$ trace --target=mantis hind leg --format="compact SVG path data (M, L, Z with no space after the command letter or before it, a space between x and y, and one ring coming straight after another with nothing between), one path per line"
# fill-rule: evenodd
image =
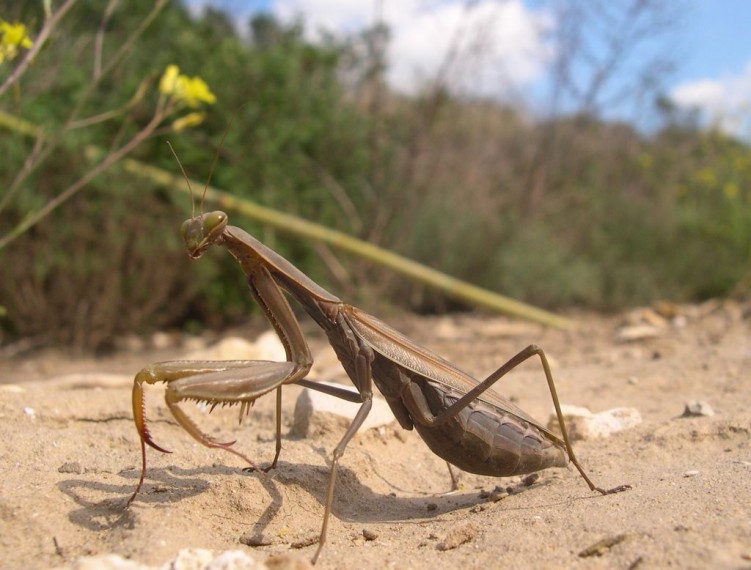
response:
M535 356L539 357L543 368L563 438L562 444L565 449L570 461L576 468L591 490L606 494L616 493L632 488L628 485L623 485L608 489L604 489L595 485L591 480L577 459L569 439L551 370L548 361L542 348L536 345L530 345L511 358L494 372L445 409L436 414L431 413L417 384L411 383L408 392L411 396L410 406L420 414L414 414L416 421L428 426L439 426L452 419L503 377L522 363ZM519 409L518 414L524 413ZM537 426L546 432L543 427Z

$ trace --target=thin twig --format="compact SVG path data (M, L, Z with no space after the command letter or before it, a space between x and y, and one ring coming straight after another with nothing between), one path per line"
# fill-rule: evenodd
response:
M141 83L132 98L119 108L86 118L71 122L67 125L69 129L77 129L82 128L103 122L129 111L135 107L141 101L151 85L151 80L147 76Z
M119 0L110 0L107 6L103 17L100 23L96 36L95 42L94 67L93 77L95 81L101 76L102 56L105 30L108 23L117 6Z
M97 85L120 61L128 52L135 42L153 21L166 4L168 0L157 0L149 14L114 55L102 70L100 75L89 83L60 130L52 136L45 139L39 138L37 144L10 186L0 206L5 206L11 196L16 193L24 181L35 169L39 167L59 144L63 136L76 125L76 118ZM11 234L4 236L0 241L0 249L20 235L15 233L31 218L27 219L12 230ZM33 48L27 55L27 60L40 41L43 33L47 30L43 40L49 35L48 24L46 24ZM61 17L60 13L72 6L75 0L68 0L55 15L56 21ZM59 201L55 198L52 202L57 204L68 198ZM36 221L26 227L26 229L34 225ZM50 212L46 212L42 217L46 216ZM154 115L159 115L159 109Z
M45 139L40 128L36 135L36 139L33 148L24 161L24 163L0 201L0 212L5 208L21 187L21 181L34 169L38 156L43 152Z
M373 244L343 233L292 215L283 213L217 189L210 187L206 191L206 199L225 211L235 212L287 233L326 244L332 247L378 264L438 290L453 298L476 306L480 306L542 324L559 328L566 328L571 324L568 319L465 282ZM121 165L125 171L182 192L188 192L182 179L160 169L132 159L125 159Z
M125 156L137 146L150 137L153 132L165 117L163 113L157 112L146 127L138 133L129 141L117 150L111 153L82 177L54 198L48 202L41 209L25 218L8 233L0 239L0 251L25 232L47 216L62 203L70 198L113 164Z
M99 77L94 78L87 86L83 93L79 98L78 104L70 114L63 128L64 131L75 123L78 114L94 89L104 77L118 65L132 47L135 42L150 25L166 4L168 0L157 0L151 11L138 27L131 35L121 46L103 68Z

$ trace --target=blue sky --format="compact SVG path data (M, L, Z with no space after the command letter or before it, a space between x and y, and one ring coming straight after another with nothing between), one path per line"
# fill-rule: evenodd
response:
M185 0L194 10L207 3L226 10L244 20L254 12L269 11L284 21L302 16L312 36L319 27L342 34L355 32L373 23L375 6L381 5L381 16L392 30L392 42L387 53L391 62L387 77L393 88L406 93L415 92L438 73L451 46L458 46L465 57L448 71L448 80L461 93L491 97L503 93L505 97L528 103L541 96L554 56L550 43L544 40L558 24L550 7L554 2L539 0L475 0L471 13L465 10L465 0ZM751 33L751 0L674 0L683 2L687 9L677 20L669 39L679 66L667 78L666 91L679 105L701 110L705 121L744 137L751 135Z
M751 36L748 31L751 20L751 2L744 0L694 0L681 30L684 57L673 83L672 95L677 101L703 110L706 122L718 125L728 132L751 139Z
M680 71L680 77L684 82L708 79L717 79L741 75L751 62L751 2L747 0L697 0L692 3L691 9L687 16L681 35L686 44L686 57Z

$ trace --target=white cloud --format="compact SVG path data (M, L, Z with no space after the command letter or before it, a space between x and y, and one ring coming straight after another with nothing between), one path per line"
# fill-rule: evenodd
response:
M699 109L709 123L732 135L748 137L751 133L749 129L751 125L751 61L740 74L735 76L727 76L720 79L705 79L679 85L671 91L671 98L678 106L690 109Z
M725 97L724 89L721 82L714 80L701 80L681 85L677 87L673 90L672 97L675 103L681 106L688 107L712 107L720 105Z
M447 86L455 92L494 97L502 96L510 89L529 83L543 75L553 51L544 39L554 24L548 12L528 10L521 0L479 0L472 2L453 0L382 0L382 21L390 28L391 40L387 54L389 65L386 77L393 88L406 93L415 93L424 83L434 81L440 74ZM372 25L376 21L375 7L377 3L358 0L274 0L270 8L281 19L287 21L301 16L311 32L323 29L336 33L353 33Z
M371 3L358 0L273 0L271 4L271 8L275 15L284 21L289 21L301 16L311 31L325 30L330 32L349 33L365 27L372 20L373 10Z

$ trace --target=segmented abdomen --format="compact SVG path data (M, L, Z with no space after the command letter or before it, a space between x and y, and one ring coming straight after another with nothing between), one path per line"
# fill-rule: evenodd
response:
M467 472L491 476L507 476L525 474L551 467L562 467L567 465L568 457L564 450L534 426L525 421L508 414L481 401L475 401L442 426L424 426L415 421L415 428L432 451L441 458ZM458 397L424 383L422 388L432 412L438 413L456 401Z

